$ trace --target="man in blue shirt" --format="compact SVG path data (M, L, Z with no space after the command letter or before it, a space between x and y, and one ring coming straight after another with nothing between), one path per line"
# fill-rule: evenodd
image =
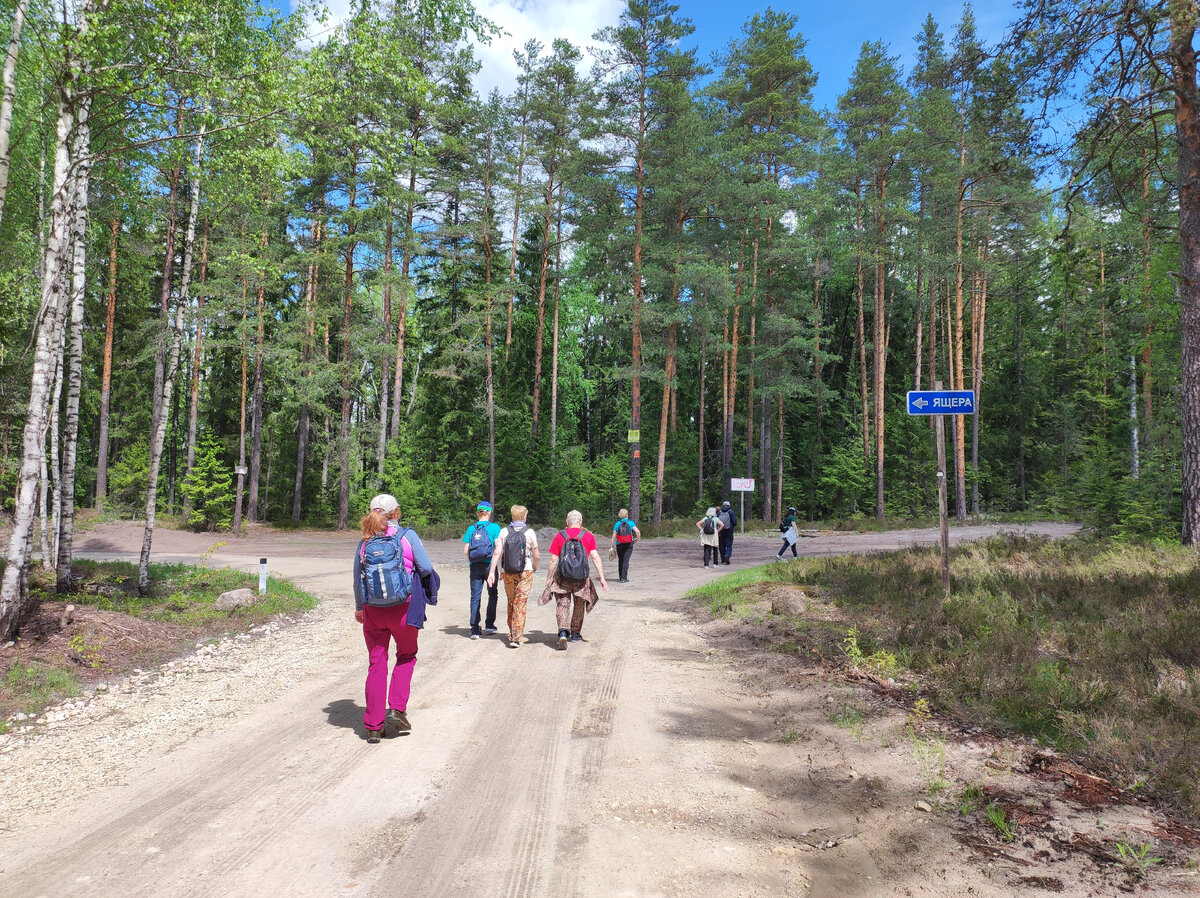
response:
M488 587L488 602L486 610L485 627L481 632L481 594L487 580L495 544L501 529L499 525L489 520L492 512L492 504L485 499L477 505L477 522L468 527L463 537L463 553L470 565L470 639L479 639L483 633L492 634L498 632L495 625L498 600L498 585L494 583Z

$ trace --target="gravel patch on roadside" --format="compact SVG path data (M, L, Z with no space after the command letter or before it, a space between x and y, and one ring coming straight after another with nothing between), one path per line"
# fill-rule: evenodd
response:
M39 823L104 787L121 784L132 767L150 753L169 751L203 733L214 731L305 679L306 674L330 665L347 627L345 604L323 597L315 610L264 624L242 634L198 645L195 649L152 670L137 669L117 682L102 684L89 693L47 709L40 718L9 719L10 732L0 735L0 778L6 786L0 793L0 830L10 835L35 822Z

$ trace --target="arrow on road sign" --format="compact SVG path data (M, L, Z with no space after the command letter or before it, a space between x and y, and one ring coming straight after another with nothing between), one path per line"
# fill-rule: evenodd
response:
M956 415L975 414L975 393L971 390L948 391L942 390L933 391L911 391L907 393L909 415L932 415L951 414Z

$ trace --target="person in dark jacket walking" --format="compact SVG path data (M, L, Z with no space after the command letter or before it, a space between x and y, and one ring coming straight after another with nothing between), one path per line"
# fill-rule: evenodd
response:
M362 538L355 552L353 566L353 588L356 608L355 619L361 624L368 651L368 670L365 685L366 710L363 717L369 743L379 743L385 725L393 726L397 732L406 732L412 729L406 713L416 658L419 629L424 621L424 604L436 604L436 574L429 556L418 535L399 523L400 510L396 499L387 493L372 499L371 509L361 522ZM382 607L365 603L363 594L362 567L367 542L381 535L398 540L405 569L413 579L414 591L402 603ZM389 684L388 663L390 644L394 639L396 646L396 658Z
M793 507L789 507L786 516L781 520L780 529L783 542L776 557L777 560L782 560L785 551L790 547L794 558L799 556L796 547L798 535L795 515L797 510Z
M720 511L717 516L722 525L721 529L718 534L720 557L720 563L726 565L730 564L734 534L733 528L738 522L737 516L731 507L731 503L727 500L722 503Z

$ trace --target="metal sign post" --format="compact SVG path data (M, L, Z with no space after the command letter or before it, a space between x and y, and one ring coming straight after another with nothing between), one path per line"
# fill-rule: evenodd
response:
M744 507L744 498L746 492L754 492L755 482L753 478L731 478L731 491L738 491L741 495L740 505L741 509L741 515L740 519L741 531L744 535L745 514Z
M943 391L941 381L936 381L934 391L908 391L908 415L932 415L934 419L937 459L937 469L942 585L948 595L950 587L946 461L944 439L944 414L975 414L975 391Z

